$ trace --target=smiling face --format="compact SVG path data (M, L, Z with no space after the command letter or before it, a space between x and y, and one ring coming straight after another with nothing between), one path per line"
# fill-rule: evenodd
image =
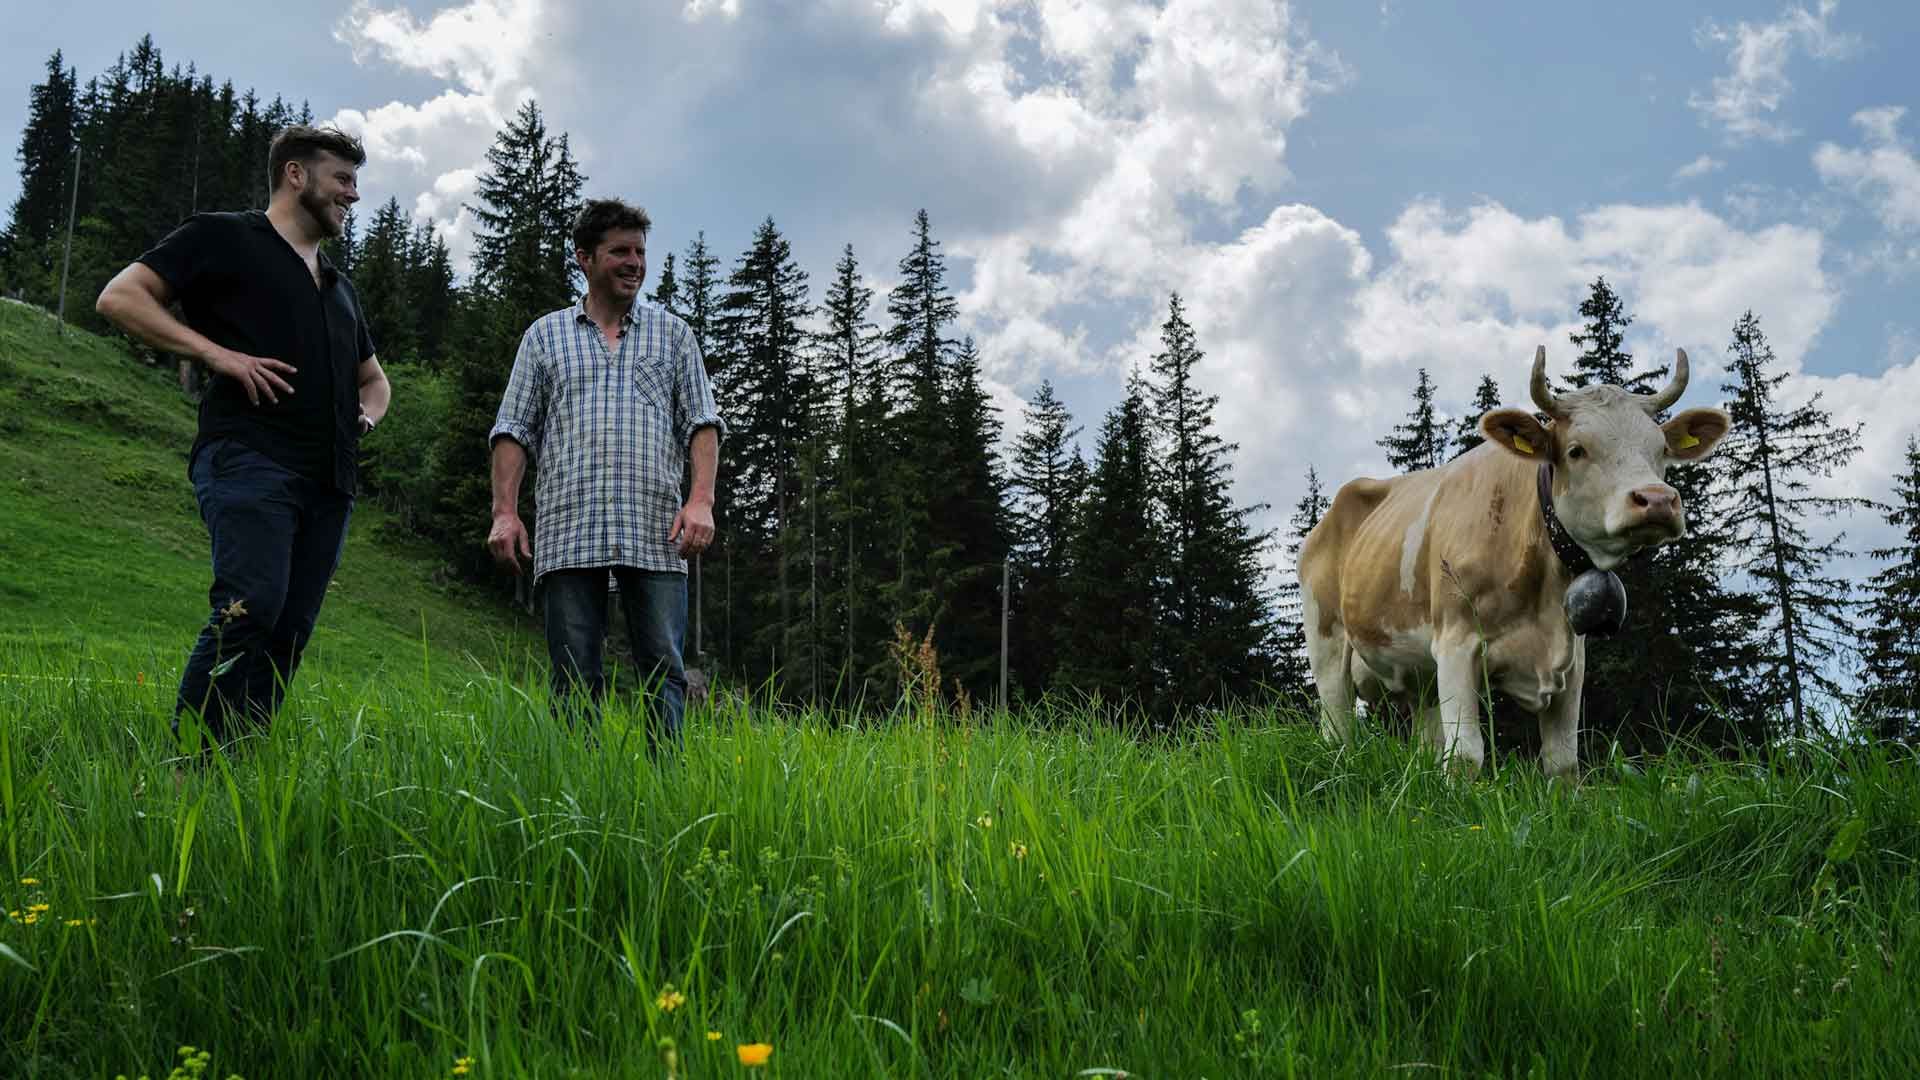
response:
M286 180L297 196L298 205L309 220L311 231L324 239L342 236L348 211L359 199L357 188L357 165L332 153L323 151L310 160L288 162Z
M589 292L623 308L631 305L639 293L646 277L646 233L638 228L617 228L606 231L591 253L581 250L576 250L576 257L587 280Z

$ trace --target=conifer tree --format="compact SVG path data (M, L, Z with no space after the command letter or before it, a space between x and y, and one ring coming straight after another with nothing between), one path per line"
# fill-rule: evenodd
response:
M1010 678L1029 697L1041 694L1059 662L1054 630L1064 604L1064 586L1074 519L1084 481L1085 466L1073 444L1081 432L1049 380L1044 380L1026 407L1024 428L1015 443L1012 482L1016 497L1012 512L1015 540L1016 585L1011 629L1012 653Z
M803 325L810 315L807 277L794 260L790 244L767 217L730 274L714 334L714 354L725 358L727 408L733 430L723 449L723 470L729 478L730 516L727 539L731 573L771 585L771 592L753 591L730 601L735 626L752 629L729 644L750 647L744 668L761 676L793 677L788 639L795 626L796 596L792 577L793 545L800 540L793 511L802 505L801 454L820 402L812 379Z
M1624 301L1601 276L1595 280L1579 310L1580 315L1587 320L1581 331L1571 334L1569 339L1580 351L1573 362L1574 374L1570 381L1574 389L1599 384L1619 386L1638 393L1653 393L1668 374L1665 366L1635 372L1632 354L1624 350L1624 334L1634 319L1624 311Z
M1874 735L1886 739L1920 743L1920 438L1910 435L1906 442L1902 469L1895 477L1890 502L1881 509L1895 537L1893 544L1870 552L1874 559L1887 564L1867 581L1859 711Z
M1447 436L1434 410L1435 388L1423 366L1418 371L1412 406L1405 422L1396 425L1390 434L1375 442L1387 451L1388 463L1405 474L1435 467L1445 460Z
M1767 615L1756 631L1763 666L1758 689L1766 706L1785 709L1794 734L1809 735L1808 698L1817 689L1836 699L1844 692L1830 673L1837 654L1853 638L1849 583L1829 568L1844 555L1841 536L1817 547L1805 529L1810 517L1829 518L1854 509L1861 500L1813 495L1810 480L1829 476L1859 453L1861 427L1836 427L1817 395L1799 407L1787 407L1776 398L1787 373L1775 370L1775 357L1753 312L1748 311L1736 322L1729 348L1728 382L1724 385L1734 426L1717 452L1742 512L1732 520L1734 565L1753 579Z
M882 644L889 636L889 624L873 600L884 545L878 542L887 481L894 462L883 351L884 343L870 315L874 292L865 282L852 246L848 244L837 262L820 310L826 325L817 339L824 398L835 424L829 434L836 455L837 497L827 511L837 559L829 590L834 598L827 611L840 632L836 681L842 685L850 702L863 697L872 668L886 666Z
M63 54L56 50L46 61L46 80L33 86L29 93L28 115L16 155L20 163L20 191L11 208L8 228L0 237L0 273L11 287L21 289L33 302L48 303L58 283L60 245L74 181L74 153L80 120L76 69L65 67Z
M958 314L958 302L946 283L944 258L931 234L929 214L923 209L915 213L912 250L898 262L898 282L888 295L889 326L885 334L891 353L899 452L895 492L885 526L892 535L891 581L881 589L892 621L898 621L919 639L939 612L941 598L934 593L934 558L941 547L930 512L945 481L939 470L948 455L942 392L956 342L948 334ZM937 649L941 630L935 627Z
M455 552L456 564L468 575L484 578L493 572L488 556L475 537L483 534L490 501L490 451L483 433L491 429L521 338L534 319L572 303L578 270L571 251L571 224L579 209L584 180L571 159L565 135L549 135L537 104L529 99L498 134L487 154L489 169L478 178L477 203L469 206L475 217L472 302L464 306L454 345L444 357L453 385L448 427L434 460L446 484L428 522L429 529ZM523 499L530 501L534 483L522 487Z
M1491 375L1483 375L1467 410L1456 423L1453 434L1453 457L1457 457L1475 448L1485 441L1479 430L1480 419L1489 411L1502 406L1498 385Z
M417 359L414 336L415 300L409 288L411 224L395 198L390 198L375 213L366 233L352 249L350 271L368 326L380 356L388 360Z
M1305 605L1297 568L1306 537L1330 507L1330 500L1314 468L1310 464L1305 478L1306 488L1288 520L1284 549L1286 578L1278 589L1280 614L1275 683L1287 703L1311 714L1315 701L1304 633Z
M1172 296L1161 336L1163 350L1152 358L1154 429L1163 453L1157 495L1166 527L1167 561L1162 667L1176 676L1166 701L1174 706L1227 697L1246 698L1271 676L1274 648L1272 616L1263 587L1260 554L1271 536L1253 532L1247 518L1265 507L1234 507L1230 492L1230 455L1238 446L1225 442L1216 431L1212 413L1219 397L1201 391L1194 379L1194 370L1204 359L1178 293Z
M1125 397L1104 419L1080 514L1071 543L1070 567L1065 582L1066 604L1058 625L1061 665L1052 682L1056 688L1100 699L1110 706L1142 714L1159 710L1164 673L1156 667L1156 641L1161 615L1158 599L1164 595L1165 535L1156 504L1150 410L1146 389L1137 372L1128 379Z
M649 299L670 313L677 315L681 314L678 305L678 281L676 276L675 255L669 251L662 261L655 288Z

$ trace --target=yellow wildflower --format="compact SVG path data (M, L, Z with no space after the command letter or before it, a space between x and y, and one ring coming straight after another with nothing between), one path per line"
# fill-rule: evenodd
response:
M42 882L36 878L29 877L20 879L20 885L29 887L39 886Z
M453 1076L464 1076L470 1072L474 1059L470 1056L461 1056L456 1059L451 1070Z
M50 909L50 905L43 903L28 905L27 911L37 914L46 912Z
M983 814L976 819L976 825L983 829L991 829L993 822L990 814Z
M773 1049L770 1044L760 1043L737 1045L737 1054L741 1065L748 1067L763 1067L767 1064Z
M20 920L26 925L34 925L40 919L40 914L36 912L29 912Z
M712 1042L719 1041L722 1037L722 1032L710 1030L706 1034L707 1041Z
M1468 831L1481 831L1484 826L1477 824L1469 826Z
M1028 850L1025 844L1014 842L1010 844L1010 852L1016 860L1027 858Z
M674 989L671 984L666 984L656 998L656 1005L661 1011L670 1013L685 1003L685 995Z

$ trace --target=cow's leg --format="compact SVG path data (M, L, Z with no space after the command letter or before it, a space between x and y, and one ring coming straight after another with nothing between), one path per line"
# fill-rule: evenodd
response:
M1467 776L1477 775L1484 764L1485 753L1478 706L1480 689L1480 647L1477 638L1462 642L1436 641L1434 649L1437 671L1436 685L1439 711L1440 753L1448 767Z
M1353 736L1355 690L1352 649L1342 626L1336 625L1326 634L1318 632L1314 619L1307 619L1306 634L1309 660L1321 706L1320 729L1324 740L1331 743L1351 743Z
M1573 664L1564 690L1553 698L1538 714L1542 743L1541 758L1542 770L1549 776L1571 782L1577 780L1577 734L1584 678L1585 641L1576 637L1573 648Z

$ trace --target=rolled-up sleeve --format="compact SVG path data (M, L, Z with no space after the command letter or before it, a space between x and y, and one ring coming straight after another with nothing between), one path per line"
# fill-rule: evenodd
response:
M681 447L689 447L694 434L702 428L713 427L722 441L727 437L728 428L718 409L699 344L691 330L682 323L678 337L678 382L674 396L676 437Z
M538 327L537 323L523 335L506 389L489 435L489 446L502 436L513 438L533 457L538 458L544 425L549 374L542 346L535 332Z

